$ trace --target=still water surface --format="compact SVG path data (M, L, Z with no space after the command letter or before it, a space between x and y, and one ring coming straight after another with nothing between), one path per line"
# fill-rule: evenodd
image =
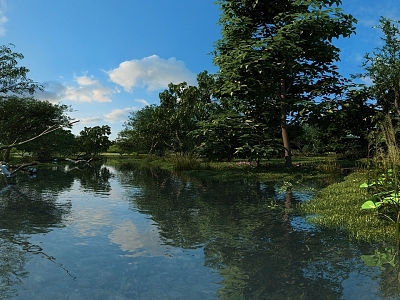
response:
M1 180L0 193L0 299L177 299L397 299L396 268L386 267L384 271L376 267L367 267L359 257L363 254L372 254L376 247L351 243L338 233L322 231L307 224L304 219L296 214L295 205L312 197L313 192L306 189L281 194L274 184L268 185L246 180L231 183L184 178L162 170L138 169L130 165L115 167L106 163L79 170L67 165L55 165L50 169L40 169L35 179L19 172L15 185L7 185Z

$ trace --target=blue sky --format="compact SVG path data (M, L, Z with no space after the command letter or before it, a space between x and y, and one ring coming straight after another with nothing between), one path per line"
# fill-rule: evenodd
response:
M73 133L77 134L85 127L108 125L112 128L111 139L115 138L127 119L130 112L141 108L148 104L158 103L158 94L164 90L169 82L178 83L184 81L195 85L196 74L204 70L214 73L218 70L212 63L212 56L208 54L213 50L213 44L220 36L220 28L217 24L220 13L213 0L116 0L112 1L100 0L0 0L0 44L15 44L14 51L22 53L25 57L20 64L30 69L29 77L45 86L45 91L36 94L36 98L71 105L74 110L69 116L80 120L79 124L74 126ZM371 28L378 23L380 16L396 19L400 19L400 4L398 0L343 0L342 9L359 19L356 36L334 42L342 51L339 69L345 75L359 72L364 54L382 45L380 39L380 30Z

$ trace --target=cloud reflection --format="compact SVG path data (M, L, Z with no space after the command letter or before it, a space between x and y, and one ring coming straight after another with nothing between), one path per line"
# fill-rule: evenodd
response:
M166 255L167 249L161 245L159 235L157 230L152 230L140 232L134 224L129 220L125 220L120 223L112 233L108 236L111 242L120 246L121 250L129 252L136 252L132 255L125 255L134 257L139 256L161 256Z

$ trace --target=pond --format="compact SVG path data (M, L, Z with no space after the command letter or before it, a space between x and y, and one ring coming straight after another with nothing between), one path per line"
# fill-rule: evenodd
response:
M268 185L246 179L230 183L181 177L162 170L137 168L131 165L112 166L106 163L79 169L71 165L55 164L51 169L40 168L35 178L19 172L15 183L8 185L1 181L0 190L0 299L188 299L397 299L397 267L367 267L360 255L373 254L378 246L357 244L347 240L343 234L318 229L309 225L296 212L295 205L312 197L314 191L310 189L295 189L291 192L281 192L275 184Z

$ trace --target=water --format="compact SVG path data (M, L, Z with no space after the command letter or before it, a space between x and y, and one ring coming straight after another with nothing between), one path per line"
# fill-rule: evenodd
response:
M385 266L384 270L377 267L367 267L360 258L362 254L373 254L378 246L353 244L339 233L324 231L312 227L296 214L295 204L310 198L314 192L305 189L281 194L275 185L268 185L246 180L230 183L182 178L161 170L137 169L129 165L116 168L106 164L83 169L74 169L70 166L56 165L51 169L40 169L35 179L19 172L16 184L8 185L1 181L0 188L0 299L187 299L397 299L397 267Z

